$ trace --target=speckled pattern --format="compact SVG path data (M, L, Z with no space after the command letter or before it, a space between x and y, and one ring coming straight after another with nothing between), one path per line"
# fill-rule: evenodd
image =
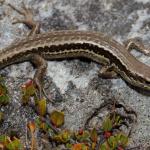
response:
M131 145L136 145L150 141L150 96L145 96L132 89L121 79L104 80L98 77L98 71L101 66L92 62L81 60L65 60L63 61L57 61L49 62L48 65L47 78L51 81L47 91L51 96L51 97L58 102L55 107L49 104L49 112L56 108L64 111L66 115L65 127L73 129L77 129L83 126L85 121L89 114L105 100L114 97L118 98L119 101L133 108L138 114L138 121L136 126L132 135L133 140L131 141ZM112 37L121 43L129 38L138 37L142 38L147 45L150 45L150 4L149 0L72 0L24 0L25 4L32 8L36 20L41 23L41 31L44 32L51 30L73 29L82 30L93 30L102 32ZM32 77L34 73L34 70L30 63L24 63L17 65L13 65L1 71L7 78L6 82L12 98L11 104L0 109L6 113L6 117L4 125L0 129L0 133L9 127L19 128L21 135L24 135L24 127L26 119L34 118L36 115L32 109L28 107L22 107L20 103L20 92L19 92L21 84L25 81L25 78ZM21 7L21 1L17 0L6 0L0 3L0 47L2 48L8 45L17 38L22 38L29 31L23 24L12 25L13 18L18 17L22 17L6 5L7 2L19 8ZM150 65L150 57L143 56L143 55L134 51L133 54L142 61Z

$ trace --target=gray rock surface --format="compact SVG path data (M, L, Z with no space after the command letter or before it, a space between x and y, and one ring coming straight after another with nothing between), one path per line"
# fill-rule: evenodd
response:
M121 79L102 79L98 77L98 71L101 66L93 62L88 61L76 60L53 61L48 63L47 77L51 82L48 88L48 91L52 98L58 102L56 106L49 105L49 112L56 108L64 111L66 115L65 120L65 127L73 129L77 129L83 126L87 118L103 101L114 97L124 104L134 109L138 115L138 121L134 129L134 133L132 135L131 145L138 145L142 143L146 143L150 141L150 97L139 93L130 87ZM50 30L60 30L69 29L97 31L102 32L121 43L129 38L138 37L142 38L145 44L150 45L150 0L41 0L24 0L25 4L31 8L37 21L41 23L42 32L46 32ZM33 77L34 70L30 63L27 62L16 65L11 65L0 72L6 76L7 86L11 95L11 103L7 106L0 109L6 113L6 118L4 124L0 129L0 133L6 132L9 127L19 129L22 136L24 133L25 123L27 119L32 119L37 116L30 107L22 107L20 101L21 96L20 93L20 86L25 82L27 77ZM21 8L21 1L17 0L4 0L0 2L0 48L6 47L17 38L23 38L29 31L24 25L20 24L12 25L13 19L14 17L21 18L21 16L5 4L10 3L18 8ZM150 57L147 57L140 53L133 51L133 54L141 61L149 65L150 65Z

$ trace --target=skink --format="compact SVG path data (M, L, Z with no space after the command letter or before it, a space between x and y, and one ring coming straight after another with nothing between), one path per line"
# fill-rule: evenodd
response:
M101 64L109 66L113 66L114 71L119 74L122 78L133 86L148 90L150 91L150 67L147 65L137 60L124 46L104 35L96 32L78 31L55 31L57 32L52 32L41 34L36 35L28 37L18 42L14 43L8 47L0 51L0 69L12 64L25 61L30 61L32 55L37 54L45 59L49 60L69 58L74 58L85 57L94 61Z
M84 57L92 60L105 66L106 67L100 70L101 74L104 72L110 73L110 71L114 72L118 74L126 81L132 85L139 88L150 91L150 67L143 63L139 61L129 52L130 48L136 48L140 50L145 54L150 53L150 51L147 51L143 45L138 42L134 40L129 40L125 46L112 39L105 35L97 32L79 31L62 31L50 32L42 34L34 34L39 32L39 24L33 19L33 15L30 9L26 8L25 4L23 3L22 11L16 8L10 4L8 4L11 8L17 11L17 12L25 17L25 19L21 20L18 19L15 23L23 23L27 25L31 30L32 35L20 41L15 42L8 47L0 51L0 69L12 64L25 61L29 61L33 62L36 66L37 70L34 77L34 80L41 93L41 85L40 81L43 77L45 73L47 66L45 59L49 60L71 58L77 58Z

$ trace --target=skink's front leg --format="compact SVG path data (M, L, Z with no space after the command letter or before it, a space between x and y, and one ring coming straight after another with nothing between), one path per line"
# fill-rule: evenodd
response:
M13 24L22 23L26 25L27 27L31 29L31 31L28 36L32 35L37 34L40 32L40 24L33 19L33 14L31 10L32 9L27 8L23 2L22 4L22 10L17 9L17 8L10 4L8 4L9 6L20 14L24 16L24 19L15 19L17 20L13 22Z
M34 64L37 69L36 71L33 79L34 83L38 89L39 91L39 96L41 100L42 96L42 91L43 93L48 99L48 96L46 95L44 90L42 84L43 79L46 73L47 66L47 62L39 55L35 54L33 54L29 57L31 57L30 61ZM29 27L31 30L31 31L28 36L30 36L36 34L40 32L40 26L38 22L37 22L33 19L33 15L31 9L27 8L26 7L24 3L22 3L23 7L22 5L22 10L20 10L16 8L10 4L8 4L9 6L20 14L24 16L25 18L21 20L22 19L18 19L13 23L17 24L15 23L22 23Z

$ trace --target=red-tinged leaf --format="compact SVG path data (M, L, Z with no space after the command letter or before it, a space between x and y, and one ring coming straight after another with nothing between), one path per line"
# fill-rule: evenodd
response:
M30 80L27 82L23 85L22 84L22 89L23 95L33 96L35 94L36 90L35 86L34 85L32 80Z
M112 134L111 132L106 131L105 133L104 131L104 136L105 138L109 138Z
M36 92L36 89L34 85L32 80L29 80L29 81L22 85L22 94L23 94L22 98L22 102L25 106L29 101L31 96L35 96Z
M78 133L79 135L83 135L84 132L83 129L79 129Z
M73 145L71 150L89 150L89 147L87 146L83 143L78 143Z
M119 150L125 150L120 146L116 149Z
M28 80L25 84L22 85L22 88L28 88L28 87L33 85L33 81L32 80Z
M57 111L53 111L50 115L50 119L53 125L56 125L54 126L59 127L64 124L64 113L62 112Z
M44 116L46 113L46 99L42 99L38 101L38 107L37 105L38 108L38 112L40 116Z
M32 134L35 132L36 126L35 122L33 121L29 121L27 125L27 126Z
M90 136L92 141L96 143L98 138L98 136L97 132L95 128L93 128L92 132L91 130L91 135Z
M83 131L80 129L78 132L75 133L75 136L78 141L80 141L80 142L86 142L89 141L90 138L90 134L89 131L83 130ZM82 132L81 131L82 131ZM82 134L81 134L82 133Z
M80 143L76 144L74 144L72 148L72 150L82 150L82 144Z

